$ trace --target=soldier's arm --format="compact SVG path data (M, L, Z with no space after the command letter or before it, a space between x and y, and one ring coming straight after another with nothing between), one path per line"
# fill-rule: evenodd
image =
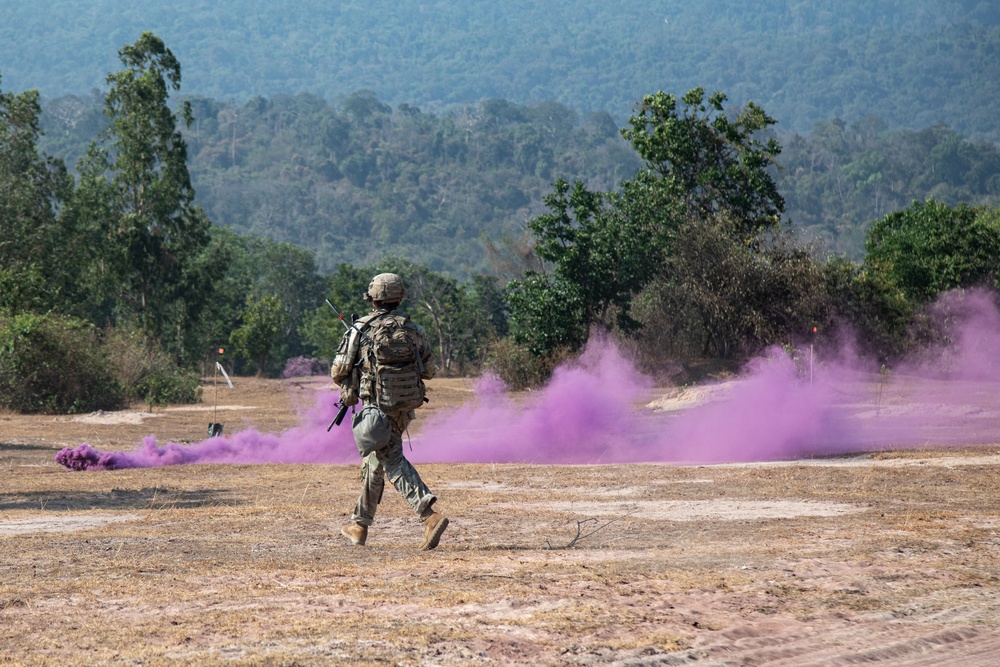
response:
M333 382L339 385L343 383L350 375L356 361L358 353L358 340L359 336L357 330L352 327L351 331L346 332L341 342L338 352L333 361L331 368L331 375Z
M421 331L421 339L420 352L423 371L420 377L425 380L432 379L435 375L437 370L431 346L423 331Z

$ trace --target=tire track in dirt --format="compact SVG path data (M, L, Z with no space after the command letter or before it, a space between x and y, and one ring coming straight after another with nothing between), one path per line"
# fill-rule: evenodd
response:
M994 632L970 626L959 627L913 622L884 624L853 620L835 621L825 620L821 623L803 624L790 628L782 624L763 624L736 627L722 632L718 639L694 646L691 650L703 657L697 664L718 667L767 664L771 667L845 667L862 664L888 664L898 667L927 667L945 665L962 665L966 667L994 667L1000 655L1000 637Z

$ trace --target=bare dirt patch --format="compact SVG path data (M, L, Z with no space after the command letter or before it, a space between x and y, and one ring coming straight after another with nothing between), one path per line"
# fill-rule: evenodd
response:
M559 511L587 517L602 517L612 518L639 515L647 519L672 521L719 520L751 520L789 518L808 516L835 516L860 511L864 508L844 504L789 500L779 501L742 500L713 500L661 501L635 500L615 503L606 501L600 502L551 501L545 503L508 505L512 508L545 511Z
M418 553L419 525L390 487L365 548L349 547L338 534L359 492L356 465L197 465L98 472L68 472L53 462L59 448L85 441L104 449L129 450L150 433L175 442L201 441L212 412L158 408L155 419L90 422L67 418L0 414L0 664L25 665L367 665L790 665L994 665L1000 650L1000 447L937 448L752 465L693 466L645 465L565 466L436 464L418 466L452 521L438 550ZM219 392L219 418L230 432L250 425L273 432L290 427L328 383L322 378L274 381L235 378L236 390ZM437 380L432 410L448 409L472 395L468 380ZM694 390L670 406L705 399Z
M64 532L87 530L102 527L112 523L141 519L139 515L121 515L84 514L68 516L53 516L6 521L0 521L0 535L17 535L33 533Z

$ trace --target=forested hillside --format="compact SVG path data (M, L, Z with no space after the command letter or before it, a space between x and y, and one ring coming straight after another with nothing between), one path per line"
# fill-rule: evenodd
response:
M360 297L372 275L387 271L406 276L408 310L427 330L444 374L494 369L513 387L535 386L601 329L629 345L651 373L687 374L672 360L741 362L776 344L835 346L854 335L862 352L883 365L950 335L931 310L937 296L954 288L1000 287L1000 157L995 143L972 141L942 123L915 130L894 128L870 116L853 123L830 119L804 134L785 132L765 109L698 86L680 95L658 91L643 96L622 128L606 111L581 113L552 100L522 104L496 97L440 113L388 102L363 89L333 104L313 94L259 96L242 103L181 94L181 63L158 35L148 32L117 50L121 68L107 75L108 93L54 98L43 104L38 91L0 92L0 343L0 407L31 411L89 411L141 400L150 404L197 398L198 378L223 355L234 369L264 374L310 372L333 354L343 326L322 303L331 294L344 313L363 312ZM832 244L852 243L859 261L813 251L786 231L790 228Z
M639 98L652 90L685 91L696 86L725 91L737 105L752 99L766 109L785 131L808 132L816 122L839 118L852 123L874 114L894 128L921 129L942 121L966 137L999 140L994 110L1000 95L1000 5L992 0L847 0L829 4L798 0L716 0L709 2L613 0L558 2L443 0L403 3L380 0L300 0L139 3L116 0L5 1L0 22L0 75L7 90L39 89L47 99L104 87L104 74L113 68L115 49L149 29L162 37L185 66L184 93L244 104L253 97L308 92L335 103L364 88L394 107L404 103L438 112L497 97L519 104L552 99L581 112L606 111L622 124Z
M555 102L521 105L493 98L452 113L433 114L403 103L395 109L364 90L335 105L311 95L260 97L241 105L202 98L191 99L195 122L185 132L196 199L215 224L312 249L320 271L331 272L340 263L369 264L391 255L405 257L458 278L499 269L486 252L482 238L518 240L532 217L540 213L554 179L583 180L590 189L609 191L634 174L641 162L606 112L579 113ZM786 201L785 221L805 239L819 239L826 250L860 259L866 230L876 218L932 196L947 204L1000 204L1000 154L995 144L970 142L945 125L912 130L892 130L875 118L848 125L836 120L821 123L809 134L777 133L783 151L777 158L776 181ZM99 99L62 97L45 104L43 148L73 166L103 125Z

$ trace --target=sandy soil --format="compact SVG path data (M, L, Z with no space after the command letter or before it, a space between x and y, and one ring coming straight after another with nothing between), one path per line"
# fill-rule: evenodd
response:
M336 664L485 665L996 665L1000 654L1000 447L939 448L765 464L680 467L664 465L564 466L436 464L418 466L452 522L437 551L417 552L420 528L403 501L389 487L366 548L351 547L337 534L358 495L357 466L201 465L103 472L68 472L53 462L58 449L85 441L101 449L130 449L149 433L178 442L202 441L209 421L224 421L229 432L248 426L278 432L296 423L296 410L323 382L309 378L292 381L242 380L234 391L206 387L205 405L68 417L0 415L0 665L332 665ZM467 380L435 380L434 410L460 404L472 394ZM711 398L709 391L664 392L657 409L670 410Z

